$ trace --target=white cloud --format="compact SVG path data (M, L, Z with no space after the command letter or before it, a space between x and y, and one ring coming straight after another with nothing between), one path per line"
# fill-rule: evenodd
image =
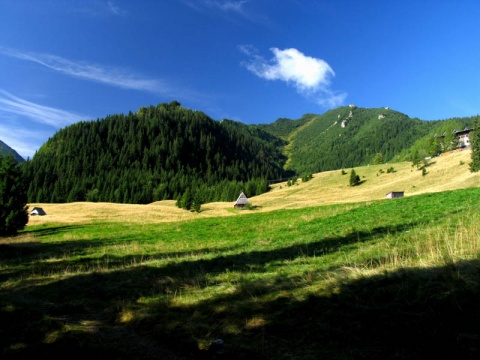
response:
M247 69L259 77L268 80L277 80L284 81L294 86L297 92L325 107L332 107L339 106L346 98L346 93L336 93L330 89L331 82L330 79L335 76L334 71L326 61L305 55L296 49L292 48L281 50L277 48L271 48L274 56L269 62L260 56L255 48L243 45L239 47L241 51L249 57L249 61L244 63Z
M86 120L86 116L63 110L45 106L30 102L26 100L17 97L0 88L0 112L18 115L26 117L38 123L46 124L55 128L59 128L82 120Z
M171 90L159 81L154 79L143 78L134 73L123 68L115 67L105 67L95 64L91 64L84 62L73 61L57 56L49 54L41 54L21 52L12 49L0 48L0 53L5 55L23 60L37 63L50 69L70 76L101 83L126 89L130 89L146 91L157 93L158 92L168 92Z

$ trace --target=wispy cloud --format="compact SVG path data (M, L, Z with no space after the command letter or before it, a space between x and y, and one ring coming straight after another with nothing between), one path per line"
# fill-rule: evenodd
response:
M240 18L242 18L251 22L270 26L271 22L267 17L249 8L250 0L185 0L180 0L186 5L199 12L212 12L212 10L216 10L223 17L235 22Z
M283 50L276 48L269 49L273 52L274 56L269 62L263 57L258 54L258 50L251 46L243 45L238 48L250 59L243 64L248 70L259 77L268 80L279 80L292 84L298 93L325 107L333 107L341 105L347 96L346 93L337 93L331 90L331 78L336 75L330 65L324 60L305 55L297 49L291 48Z
M226 12L235 12L244 15L246 14L244 8L244 7L248 0L236 0L238 1L230 0L199 0L201 1L195 0L196 1L190 0L181 0L184 4L195 10L200 11L201 9L206 7L212 9L212 8L220 10Z
M83 0L85 1L77 2L72 6L74 6L73 11L75 12L91 18L110 16L124 16L128 14L128 12L119 6L113 1Z
M0 117L2 121L0 124L0 139L19 153L23 158L32 157L35 152L56 129L84 120L90 119L91 117L64 110L46 106L34 103L15 96L0 88Z
M38 123L49 125L55 128L59 128L79 121L89 119L86 116L71 112L41 105L22 99L11 94L4 90L0 89L0 112L18 115L28 118Z
M129 70L118 67L106 67L96 64L70 60L55 55L24 52L6 48L0 48L0 54L16 58L21 60L34 62L52 70L74 77L105 84L121 88L138 90L158 93L160 92L167 93L171 90L159 80L142 77Z
M242 14L244 14L244 5L249 1L245 0L236 1L230 0L205 0L206 5L211 7L215 7L223 11L229 11L236 12Z
M47 132L35 130L35 131L26 129L16 125L0 124L0 140L1 140L20 154L24 159L31 158L40 147L51 134Z
M115 15L123 16L127 14L127 12L121 8L117 6L112 2L114 1L108 1L107 5L110 12Z

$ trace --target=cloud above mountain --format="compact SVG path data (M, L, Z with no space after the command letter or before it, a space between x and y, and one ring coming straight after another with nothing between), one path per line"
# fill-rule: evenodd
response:
M272 81L276 80L283 81L293 86L298 93L317 103L322 106L329 107L333 107L341 105L346 97L346 93L340 93L334 92L331 88L331 78L335 76L335 73L330 65L322 59L307 56L295 48L290 48L282 50L277 48L271 48L274 57L268 60L258 54L258 50L251 46L244 45L239 47L242 52L250 58L242 64L251 72L261 78Z

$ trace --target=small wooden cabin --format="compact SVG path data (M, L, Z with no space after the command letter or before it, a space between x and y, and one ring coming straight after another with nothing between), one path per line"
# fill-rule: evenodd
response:
M34 207L32 211L31 210L29 214L32 216L42 216L46 215L46 212L40 207Z
M234 208L243 208L249 204L248 200L245 194L242 192L239 196L234 204Z
M402 191L393 191L389 193L385 196L388 198L400 198L404 197L404 192Z

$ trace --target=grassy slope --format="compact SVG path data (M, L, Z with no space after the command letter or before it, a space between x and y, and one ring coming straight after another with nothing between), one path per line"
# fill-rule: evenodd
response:
M316 116L311 116L311 119L310 119L302 125L297 128L290 133L286 139L288 143L284 148L284 154L287 158L287 160L284 166L285 169L289 169L291 161L291 150L294 142L294 138L297 133L310 126L312 122L314 122L316 118Z
M257 207L257 211L266 212L281 209L287 209L363 201L381 200L391 191L404 191L406 197L429 192L435 192L480 186L479 174L471 174L467 166L471 160L469 151L449 153L431 160L426 177L421 172L412 168L410 163L397 163L354 168L364 182L361 186L352 188L348 186L350 169L346 169L347 175L341 175L340 170L314 174L314 179L288 188L285 183L274 184L270 192L250 199L251 203ZM174 201L162 201L147 205L140 205L97 203L43 204L30 204L30 208L41 205L47 213L47 217L31 217L29 225L35 225L46 223L78 223L87 222L97 219L122 222L140 222L145 223L187 220L209 217L242 215L246 212L232 210L232 203L210 203L202 206L203 211L199 214L190 213L177 208ZM386 170L393 166L396 172L387 174ZM386 172L380 175L380 170Z
M355 169L366 181L356 189L346 186L349 177L337 171L318 174L309 182L289 187L278 183L270 193L251 199L257 211L235 211L226 203L205 204L203 213L193 214L178 210L170 201L143 206L102 204L45 205L48 216L33 219L24 234L17 238L0 240L0 346L4 359L59 358L65 353L102 359L170 359L223 358L207 351L208 344L217 337L225 340L225 359L427 359L441 358L477 359L480 339L480 281L480 255L479 175L468 172L469 153L463 152L435 159L426 177L405 163ZM385 194L392 190L405 190L406 199L386 200ZM392 174L376 174L390 166L398 170Z

